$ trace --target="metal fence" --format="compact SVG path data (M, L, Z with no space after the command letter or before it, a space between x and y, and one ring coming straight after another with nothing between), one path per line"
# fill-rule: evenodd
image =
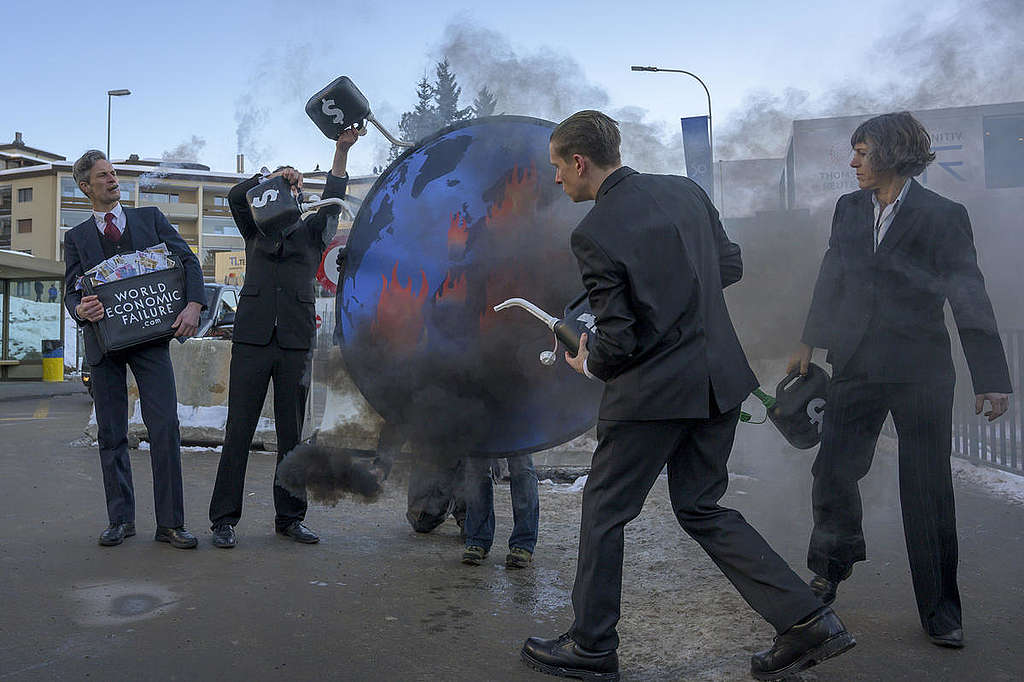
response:
M1024 330L1011 330L1001 334L1009 367L1012 386L1016 393L1011 399L1008 411L995 422L989 423L985 417L974 413L974 401L959 387L964 386L970 391L970 377L962 367L958 367L958 388L953 417L953 455L959 457L1016 473L1024 473L1024 442L1021 437L1021 431L1024 424L1024 409L1019 392L1024 384Z

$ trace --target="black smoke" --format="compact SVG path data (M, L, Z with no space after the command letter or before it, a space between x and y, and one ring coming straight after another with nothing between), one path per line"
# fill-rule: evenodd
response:
M381 483L365 458L360 458L347 449L325 447L314 443L302 443L285 455L278 467L278 483L294 495L300 496L307 492L312 499L333 506L346 497L365 502L375 502L382 490Z

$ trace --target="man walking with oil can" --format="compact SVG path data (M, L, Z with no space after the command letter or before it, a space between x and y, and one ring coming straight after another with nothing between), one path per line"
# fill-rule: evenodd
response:
M128 450L128 404L126 367L130 367L138 387L143 420L148 430L153 475L154 503L157 526L155 539L178 548L195 548L197 540L184 526L180 439L174 378L167 338L105 353L99 342L94 324L106 317L104 307L96 295L84 295L75 286L84 273L107 258L164 243L184 269L186 287L183 293L187 303L172 325L177 338L187 338L196 332L204 302L203 279L198 259L157 207L132 208L120 206L121 195L116 171L101 151L89 150L73 164L73 174L77 185L92 203L93 214L65 235L65 307L84 330L86 361L90 367L109 526L100 536L99 545L116 546L135 534L135 501Z
M861 124L851 136L851 160L861 190L838 198L829 243L820 270L799 349L790 358L789 369L805 373L814 347L826 348L833 370L822 427L821 447L812 468L814 525L808 551L808 567L816 574L810 586L827 605L835 601L838 584L851 576L853 564L866 559L859 481L868 473L881 427L890 411L898 434L900 499L913 584L922 627L932 643L949 648L963 647L960 597L957 582L958 552L950 458L955 371L944 316L944 302L950 303L973 380L977 414L989 403L987 417L992 421L1007 411L1011 387L1006 358L977 258L970 221L965 207L930 191L914 180L935 157L927 130L908 112L880 115Z

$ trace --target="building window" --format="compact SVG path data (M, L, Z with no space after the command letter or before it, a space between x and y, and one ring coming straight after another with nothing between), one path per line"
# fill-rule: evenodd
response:
M70 228L74 227L88 219L92 219L93 215L91 211L64 209L60 210L61 227Z
M1024 115L1018 114L983 117L986 188L990 189L1001 188L1024 187Z
M17 231L19 234L28 233L32 233L32 219L18 219L17 224Z
M31 202L33 197L33 188L30 187L18 189L18 202L23 203L27 202Z
M144 191L140 193L140 199L143 201L147 201L155 203L179 203L179 194L169 193L148 192Z
M121 201L130 202L134 200L135 184L132 182L119 181L120 197Z
M84 200L88 200L84 193L83 194L72 177L61 177L61 196L67 198L72 198Z
M11 245L11 218L8 216L0 216L0 249L9 249Z
M218 207L229 207L228 196L213 196L212 205Z
M0 187L0 211L10 211L12 202L11 187L9 186Z
M233 219L228 217L208 216L204 216L202 230L204 235L219 235L240 237L241 235Z

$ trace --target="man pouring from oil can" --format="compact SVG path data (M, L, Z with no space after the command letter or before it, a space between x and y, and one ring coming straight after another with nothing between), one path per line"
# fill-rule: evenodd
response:
M315 330L314 279L318 266L337 229L338 206L325 206L307 218L295 220L280 230L261 227L254 219L252 206L258 207L266 200L254 200L251 207L245 195L266 180L259 174L233 187L228 194L232 215L246 243L246 277L234 323L225 439L209 510L214 547L233 548L237 542L234 528L241 518L245 475L249 451L270 381L274 383L274 408L278 464L300 441L309 383L309 371ZM276 472L273 489L276 533L302 544L315 544L320 538L303 524L308 503L278 484ZM347 154L360 133L350 127L337 138L332 170L327 174L324 199L344 197L347 184ZM295 194L302 188L302 175L295 168L283 167L267 177L266 181L283 178ZM276 191L268 189L261 196Z
M155 539L178 548L195 548L197 540L184 526L182 477L176 391L167 338L119 350L103 352L93 325L105 317L104 306L95 295L83 295L75 286L84 273L109 257L164 244L184 268L186 305L174 322L175 336L182 339L195 334L205 299L201 267L194 253L157 207L128 208L120 205L121 192L115 170L100 150L89 150L73 164L73 174L77 185L92 203L92 215L65 235L65 306L84 331L86 362L90 365L101 463L109 524L98 540L101 546L116 546L135 534L135 500L128 451L128 404L126 367L130 367L138 387L143 420L148 432L153 475L154 503L157 526Z

